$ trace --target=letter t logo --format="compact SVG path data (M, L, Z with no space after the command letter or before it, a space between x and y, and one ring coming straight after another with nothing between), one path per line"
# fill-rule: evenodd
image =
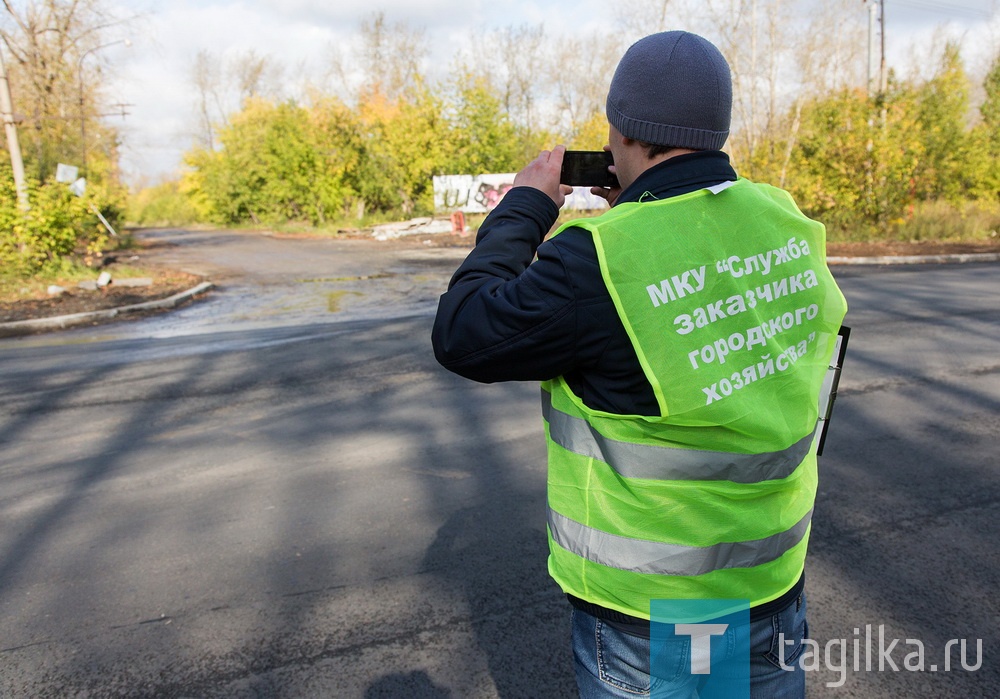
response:
M677 636L689 636L691 640L691 674L698 675L710 674L711 668L711 637L725 633L729 625L725 624L675 624L674 629Z

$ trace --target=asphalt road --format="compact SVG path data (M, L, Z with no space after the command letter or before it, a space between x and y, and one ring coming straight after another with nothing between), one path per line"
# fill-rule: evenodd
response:
M171 252L176 263L211 272L221 288L207 300L158 318L0 342L0 697L570 697L574 691L568 645L568 607L545 572L544 449L535 385L474 385L440 370L430 353L429 332L434 300L458 262L455 251L356 242L345 245L203 232ZM807 581L811 630L819 654L808 680L812 697L994 697L1000 695L998 435L1000 431L1000 267L971 265L837 268L850 305L851 347L822 467Z

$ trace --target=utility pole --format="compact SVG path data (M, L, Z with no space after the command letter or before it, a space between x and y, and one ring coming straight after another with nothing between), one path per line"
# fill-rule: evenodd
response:
M878 95L884 95L887 90L886 41L885 0L877 0L877 6L875 0L865 0L869 8L868 37L868 63L867 68L868 90L870 96L874 90L874 64L876 20L879 25L880 53L878 83Z
M885 0L877 0L878 6L876 7L875 0L865 0L869 8L868 37L868 44L867 89L869 97L876 96L881 105L881 117L883 128L885 127L887 112L885 103L888 85L888 75L886 59L886 33ZM874 67L876 11L878 15L880 46L878 85L877 92L874 86Z
M880 92L883 97L887 91L887 77L886 54L886 27L885 4L885 0L879 0L880 12L880 28L881 46L880 69Z
M880 31L881 45L880 68L880 76L879 99L881 106L881 124L883 131L886 129L887 121L887 92L888 74L886 62L886 29L885 0L879 0L880 12Z
M875 90L875 84L874 71L876 27L878 8L875 2L868 1L869 14L868 23L868 49L867 72L867 90L870 98Z
M29 210L28 192L25 178L23 160L18 139L9 85L2 53L0 51L0 110L5 130L19 205L22 211Z

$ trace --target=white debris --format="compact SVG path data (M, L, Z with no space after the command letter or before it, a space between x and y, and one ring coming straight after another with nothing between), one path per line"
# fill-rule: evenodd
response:
M420 217L408 221L376 225L372 228L373 236L376 240L384 241L410 235L449 233L453 230L450 220L440 220L427 217Z
M51 285L47 287L47 292L49 296L60 296L68 291L63 287L56 285Z
M115 287L143 287L152 286L153 282L152 278L126 278L122 279L115 279Z

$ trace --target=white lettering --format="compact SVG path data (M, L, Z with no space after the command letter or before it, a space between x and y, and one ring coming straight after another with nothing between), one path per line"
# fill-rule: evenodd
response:
M706 327L710 324L705 308L698 308L693 313L695 325L698 329Z
M800 291L805 291L805 287L803 281L803 274L799 274L789 278L791 285L790 293L794 294Z
M774 299L779 299L787 295L788 295L788 279L786 278L772 283L773 295Z
M696 349L691 351L688 356L692 366L696 371L699 367L697 361L697 355L699 354L699 350Z
M898 668L892 658L891 654L899 639L892 639L892 643L887 648L884 644L884 625L880 624L879 627L879 672L885 671L885 663L887 661L893 672L898 672Z
M721 300L706 306L709 317L709 322L713 323L719 320L725 319L727 316L726 312L722 310L722 305L723 301Z
M708 398L706 405L710 405L714 402L722 399L722 397L718 394L717 389L718 384L714 384L709 388L704 388L702 389Z
M744 271L740 269L738 275L736 272L736 266L734 266L740 262L739 256L732 256L725 262L726 266L731 273L733 277L738 278L744 276Z
M924 645L919 639L906 639L905 644L916 646L916 650L910 653L904 658L903 663L904 668L910 671L924 671ZM916 662L910 662L914 660Z
M729 347L727 341L721 339L714 342L714 348L720 364L724 364L726 361L726 357L729 353Z
M687 335L695 329L690 316L686 314L683 314L676 317L673 324L682 326L677 331L678 334Z
M675 275L671 277L671 281L677 294L677 298L683 298L690 294L694 294L695 290L688 280L691 275L691 271L684 271L681 276Z
M660 307L658 306L677 300L667 280L662 280L659 286L655 285L650 285L646 287L654 307Z
M726 301L728 305L726 310L728 315L737 315L746 312L747 308L746 302L744 300L743 296L739 295L735 295L728 298Z
M699 268L692 269L691 273L696 282L695 291L699 292L705 288L706 276L707 275L706 271L707 267L704 265Z
M763 268L762 273L766 276L770 273L771 269L771 260L773 251L767 251L765 257L765 253L761 253L757 256Z
M747 333L747 348L748 350L758 345L762 346L766 346L766 339L760 326L755 326L757 327L750 328Z

